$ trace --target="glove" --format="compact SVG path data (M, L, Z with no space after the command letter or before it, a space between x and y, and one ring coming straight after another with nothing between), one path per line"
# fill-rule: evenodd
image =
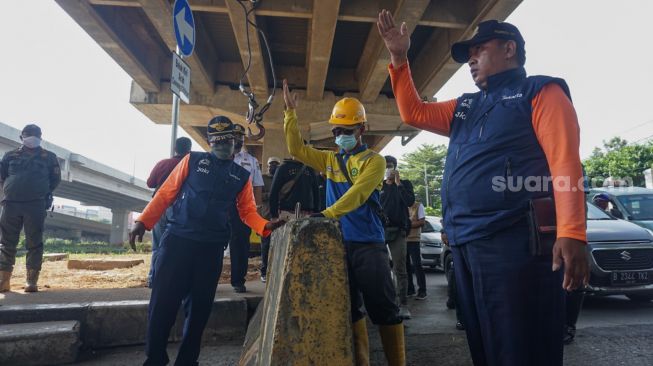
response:
M136 247L135 242L137 237L139 242L142 242L144 233L145 233L146 229L143 223L136 221L132 229L129 234L129 243L132 250L136 251Z
M324 214L320 213L322 212L316 212L318 213L314 213L309 216L312 218L325 218Z

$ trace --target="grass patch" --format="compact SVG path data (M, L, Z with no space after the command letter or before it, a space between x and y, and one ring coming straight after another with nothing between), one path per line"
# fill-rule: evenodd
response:
M112 245L106 242L99 241L87 242L76 242L72 240L53 238L44 239L44 253L57 253L80 254L98 254L111 255L134 254L128 243L122 246ZM150 253L152 245L151 242L144 242L136 244L137 253ZM25 256L26 254L24 239L19 242L17 256Z

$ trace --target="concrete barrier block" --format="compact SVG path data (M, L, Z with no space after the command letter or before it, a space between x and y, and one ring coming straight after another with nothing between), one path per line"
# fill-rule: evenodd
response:
M0 364L8 366L14 365L21 366L56 365L75 362L78 353L80 342L80 326L78 321L59 321L57 322L22 323L0 326Z
M30 323L35 322L64 321L67 320L76 320L82 324L86 321L86 316L90 303L71 303L67 304L36 304L16 305L0 306L0 324Z
M144 259L115 259L111 260L97 259L81 259L79 260L69 260L67 264L68 269L102 270L121 269L134 267L135 266L144 263Z
M147 326L148 305L150 301L142 300L137 301L127 301L95 302L90 305L84 328L84 345L93 348L133 345L144 343Z
M43 262L60 261L66 260L69 258L69 254L67 253L49 253L43 255Z
M351 322L346 255L337 221L325 219L303 219L290 221L287 225L273 234L271 249L271 260L263 306L262 335L257 365L279 365L284 364L307 365L353 365L353 352Z
M246 298L219 298L214 301L212 310L203 335L203 342L208 343L238 341L244 339L247 328L248 320L248 307ZM182 306L171 334L171 341L179 341L182 337L184 322L183 306Z

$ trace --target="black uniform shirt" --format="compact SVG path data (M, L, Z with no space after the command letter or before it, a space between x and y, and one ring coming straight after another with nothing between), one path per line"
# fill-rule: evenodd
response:
M60 167L57 158L55 154L42 148L30 149L21 146L20 148L7 152L2 159L0 166L0 179L4 193L4 201L12 201L19 202L34 201L44 199L53 192L60 182L61 178Z

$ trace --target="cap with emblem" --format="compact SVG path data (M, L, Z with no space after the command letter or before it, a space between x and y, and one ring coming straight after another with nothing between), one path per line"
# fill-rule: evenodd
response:
M207 128L207 137L210 142L225 139L234 138L234 125L230 119L224 116L216 116L209 121Z
M493 39L499 39L514 40L517 44L517 46L523 50L525 42L517 27L512 24L495 20L488 20L483 22L479 23L477 30L473 37L467 40L455 43L453 45L451 49L452 58L459 63L466 63L469 59L469 50L470 46L478 45Z

